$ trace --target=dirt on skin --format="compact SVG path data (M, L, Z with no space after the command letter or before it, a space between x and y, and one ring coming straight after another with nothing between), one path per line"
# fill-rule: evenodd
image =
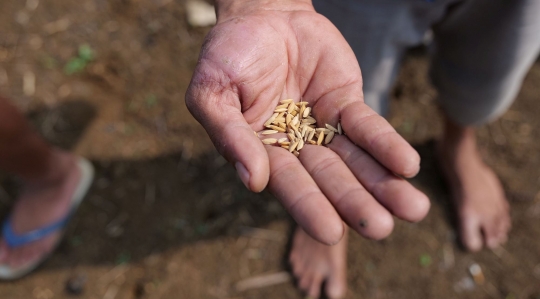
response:
M18 299L85 298L108 299L119 298L303 298L292 282L240 292L235 291L235 283L250 277L288 270L286 260L292 222L278 202L269 193L252 194L244 188L231 166L215 152L204 131L188 113L183 99L204 36L210 28L190 28L185 21L184 0L89 0L21 1L7 0L0 3L0 92L11 97L48 140L92 159L97 169L97 176L89 195L69 227L65 240L52 258L33 274L19 281L0 283L0 298ZM449 191L442 180L433 156L433 141L441 132L440 114L435 102L436 94L426 79L427 57L421 50L407 56L394 92L390 121L422 154L422 171L412 182L432 199L433 207L427 218L417 225L398 221L394 233L382 242L367 241L351 233L348 261L349 298L540 298L540 198L537 187L540 177L540 104L540 65L536 64L529 73L516 102L499 120L480 128L479 133L483 156L501 178L511 203L513 228L508 244L497 250L472 254L464 252L456 242L452 210L448 203ZM7 215L17 192L17 181L3 174L0 192L0 217ZM79 73L68 75L64 67L77 57L78 46L88 44L94 52L94 59ZM471 279L467 269L474 263L481 265L486 283L477 286ZM35 93L24 89L23 78L32 74L36 77Z

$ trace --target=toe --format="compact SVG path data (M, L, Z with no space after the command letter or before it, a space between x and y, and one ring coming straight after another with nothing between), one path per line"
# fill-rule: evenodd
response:
M507 235L511 229L512 224L511 223L511 219L508 209L507 211L506 209L505 214L500 222L499 228L499 232L502 234Z
M339 299L344 297L346 292L346 278L344 273L339 273L329 277L325 286L325 292L328 297L332 299Z
M335 299L340 299L344 297L345 297L345 292L347 291L347 287L344 282L340 281L337 280L339 279L331 279L333 278L329 279L326 285L325 291L328 298Z
M510 219L507 213L503 212L503 215L497 215L492 218L483 225L482 230L484 233L485 243L488 248L493 249L497 247L506 242L507 236L510 226Z
M500 217L500 219L497 225L497 235L498 245L501 245L507 242L508 238L508 234L510 230L511 226L511 221L509 215L504 215L506 216Z
M461 227L461 240L465 248L470 251L474 252L479 251L482 247L482 241L481 230L479 222L477 218L468 216L462 212Z
M502 228L499 233L500 244L504 244L508 241L508 237L510 228L510 226L506 226Z
M319 298L320 294L321 286L323 279L323 277L317 275L312 278L307 294L309 297L310 298L315 299Z
M493 232L489 233L487 233L485 237L484 236L485 240L486 247L490 249L494 249L498 247L500 243L500 240L498 235Z
M481 225L481 229L484 239L484 243L487 248L492 249L496 248L499 244L499 235L497 223L495 219L492 219L487 221Z
M294 262L292 263L291 263L293 275L298 279L300 279L301 278L303 273L304 273L304 266L302 263Z
M308 293L310 287L311 279L312 281L311 276L307 275L302 275L304 276L299 277L298 283L298 287L302 292L307 293Z
M499 238L499 243L500 245L504 245L508 240L508 235L506 234L502 234Z

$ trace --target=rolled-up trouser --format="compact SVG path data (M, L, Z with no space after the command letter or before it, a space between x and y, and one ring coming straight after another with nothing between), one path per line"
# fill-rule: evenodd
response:
M430 75L432 82L438 91L438 99L447 116L455 122L464 125L475 125L484 123L502 114L512 102L519 90L524 77L540 51L540 0L334 0L313 0L315 9L333 22L350 44L359 62L364 82L364 96L366 103L379 113L385 115L388 108L389 91L394 82L402 55L407 48L421 43L427 31L432 28L433 36Z

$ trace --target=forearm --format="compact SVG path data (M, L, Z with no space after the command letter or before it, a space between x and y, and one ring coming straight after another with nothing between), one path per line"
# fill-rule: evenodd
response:
M312 0L216 0L216 10L218 21L222 21L231 17L246 15L257 10L277 10L282 11L305 10L313 11Z

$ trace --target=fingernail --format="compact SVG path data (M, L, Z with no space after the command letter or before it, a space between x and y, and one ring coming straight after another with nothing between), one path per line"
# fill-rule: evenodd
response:
M236 162L235 165L235 167L237 171L240 178L246 187L246 188L250 189L249 185L250 177L249 171L248 171L242 163L238 162Z

